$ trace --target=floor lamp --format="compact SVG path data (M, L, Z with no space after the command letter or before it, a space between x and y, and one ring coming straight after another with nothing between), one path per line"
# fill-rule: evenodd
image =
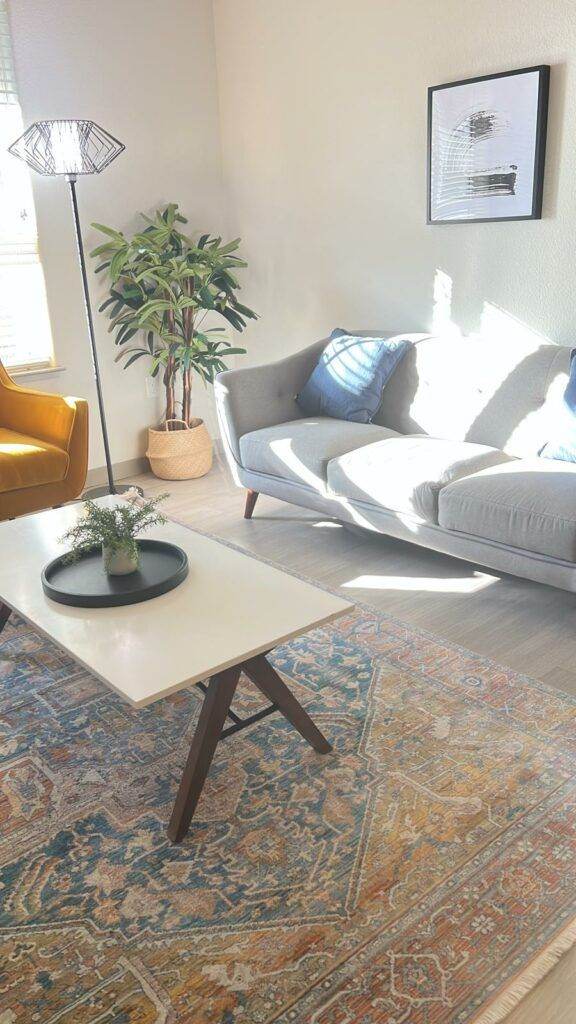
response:
M106 486L87 491L84 496L92 498L109 494L119 494L131 489L131 485L116 485L114 481L101 380L96 345L76 193L76 182L79 175L98 174L126 149L123 144L91 120L46 120L33 123L9 148L9 152L21 159L30 167L44 176L64 176L69 185L75 229L78 257L83 287L85 309L104 447L108 482Z

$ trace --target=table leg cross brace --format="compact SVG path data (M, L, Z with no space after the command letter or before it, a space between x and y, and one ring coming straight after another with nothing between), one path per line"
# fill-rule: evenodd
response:
M234 724L222 730L220 737L220 741L238 732L267 717L279 709L277 704L271 703L266 707L251 715L245 718L241 718L230 709L227 711L227 716ZM201 682L197 684L199 689L205 694L209 691L206 683Z

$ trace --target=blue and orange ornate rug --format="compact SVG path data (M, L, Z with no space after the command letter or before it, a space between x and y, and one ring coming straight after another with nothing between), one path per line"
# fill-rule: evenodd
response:
M0 1024L464 1024L499 1021L576 939L576 701L472 654L362 607L348 617L278 649L272 659L336 747L329 757L319 756L277 715L221 744L195 821L183 846L171 846L164 833L199 704L199 691L181 693L141 711L132 710L29 627L12 618L0 639ZM246 710L257 703L246 688L241 698Z

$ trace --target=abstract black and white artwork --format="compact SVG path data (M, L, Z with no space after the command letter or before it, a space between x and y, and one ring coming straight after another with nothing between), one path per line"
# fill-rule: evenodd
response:
M541 218L549 78L550 66L540 66L437 86L428 90L428 223L532 219Z

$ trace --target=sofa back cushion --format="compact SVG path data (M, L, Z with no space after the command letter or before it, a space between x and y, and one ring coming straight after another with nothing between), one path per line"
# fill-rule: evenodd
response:
M569 378L568 384L565 390L562 401L557 410L556 415L555 428L551 433L549 439L540 454L543 458L576 463L576 350L572 349Z
M420 336L385 386L382 404L373 421L403 434L418 433L493 446L517 457L537 455L551 435L554 425L555 411L568 381L570 348L515 338L503 339Z

